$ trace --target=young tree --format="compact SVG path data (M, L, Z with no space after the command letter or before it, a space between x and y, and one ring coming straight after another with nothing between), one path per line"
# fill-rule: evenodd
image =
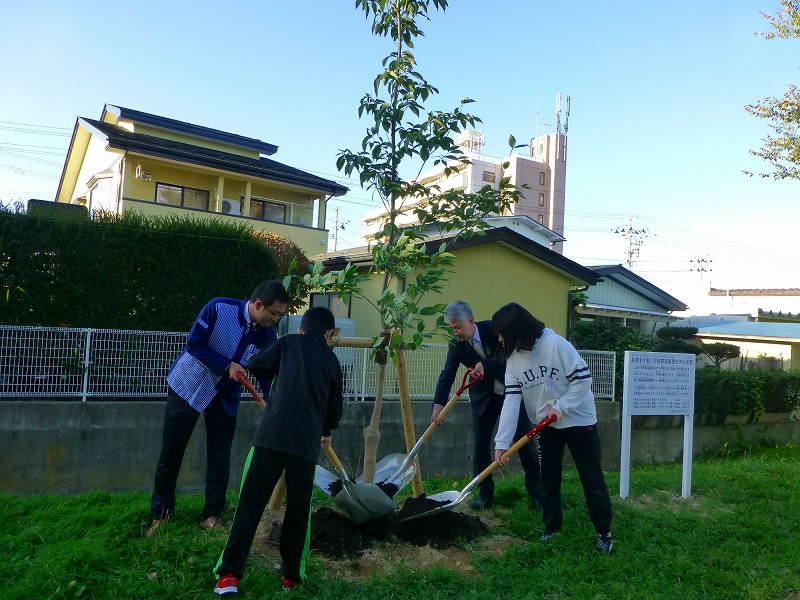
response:
M773 171L759 174L762 178L772 177L776 179L800 179L800 90L794 85L790 85L787 91L782 98L769 97L756 104L744 106L747 112L760 118L767 120L769 128L774 132L774 136L768 135L763 141L763 147L759 150L750 153L763 159L771 165ZM759 33L767 39L790 39L800 37L800 0L781 0L782 10L775 16L762 13L774 31ZM753 172L743 171L752 177Z
M741 353L739 346L732 344L717 342L713 343L705 344L701 347L701 353L709 358L714 363L714 367L719 368L723 362L739 357Z
M443 242L430 254L426 248L424 231L431 227L456 237L478 234L487 227L483 219L490 214L502 214L522 193L503 177L497 188L487 185L475 193L424 185L416 179L425 168L442 164L445 174L456 172L470 161L454 141L455 134L481 121L463 108L473 100L466 98L450 112L426 109L424 104L439 92L418 71L412 50L416 39L424 35L418 23L429 18L430 12L447 9L447 0L356 0L356 4L372 22L372 33L392 40L393 50L383 61L383 69L373 81L373 92L363 95L358 111L359 116L370 120L359 150L342 150L337 161L337 168L349 175L356 172L363 187L378 195L387 210L389 220L371 244L372 260L371 271L382 276L382 292L379 298L367 298L360 287L365 278L351 265L340 271L325 273L321 264L312 265L304 276L294 279L312 288L337 292L341 298L359 297L370 303L381 314L382 332L374 338L380 365L386 364L384 353L397 365L407 444L414 442L413 421L404 373L405 365L404 350L417 348L434 334L426 328L425 318L438 314L437 326L443 326L443 304L429 304L429 296L440 291L455 259ZM373 414L370 425L365 431L364 481L372 481L378 439L384 370L381 365ZM402 229L396 225L397 215L410 210L417 219L416 224ZM417 175L409 179L401 177L400 164L410 164ZM513 148L517 144L512 135L508 141Z

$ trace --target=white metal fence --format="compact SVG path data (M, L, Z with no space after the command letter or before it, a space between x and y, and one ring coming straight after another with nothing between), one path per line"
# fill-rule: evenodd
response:
M64 397L69 398L152 398L165 397L167 393L166 376L169 366L185 346L187 333L122 330L0 326L0 398ZM370 349L336 348L345 378L345 395L347 399L365 400L374 398L379 367L369 357ZM445 359L448 344L430 344L414 352L407 353L407 368L412 399L432 399L437 379ZM593 390L597 398L614 398L614 352L579 351L590 367L594 379ZM395 369L390 366L386 370L384 397L390 400L399 398Z

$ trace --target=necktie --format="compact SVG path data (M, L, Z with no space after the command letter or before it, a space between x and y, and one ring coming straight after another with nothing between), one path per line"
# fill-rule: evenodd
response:
M481 344L475 337L471 338L471 343L476 352L481 358L481 359L485 359L486 357L485 353Z
M474 337L470 341L474 349L481 359L486 359L486 355L480 342ZM504 394L504 384L498 380L494 380L494 393L500 395Z

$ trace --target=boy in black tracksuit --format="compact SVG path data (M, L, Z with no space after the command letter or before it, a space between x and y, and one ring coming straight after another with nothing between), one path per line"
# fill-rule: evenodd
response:
M251 358L247 368L259 379L275 379L267 405L253 440L253 445L246 463L239 503L227 544L215 568L215 573L219 578L214 591L219 594L235 594L260 519L281 473L285 470L287 502L280 543L284 589L290 588L303 580L308 549L311 501L315 469L320 447L330 445L331 430L337 427L342 414L342 376L338 359L327 344L335 329L335 320L328 308L312 307L304 314L300 326L301 335L286 335Z

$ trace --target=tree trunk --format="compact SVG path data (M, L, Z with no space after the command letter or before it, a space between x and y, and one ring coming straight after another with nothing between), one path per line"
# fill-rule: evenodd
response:
M385 379L387 355L386 351L381 349L376 354L375 360L379 365L376 387L376 394L370 424L364 430L364 435L365 445L363 479L364 483L374 483L375 472L375 468L377 460L377 449L380 438L380 422L383 396L384 392ZM384 336L389 334L384 332Z

